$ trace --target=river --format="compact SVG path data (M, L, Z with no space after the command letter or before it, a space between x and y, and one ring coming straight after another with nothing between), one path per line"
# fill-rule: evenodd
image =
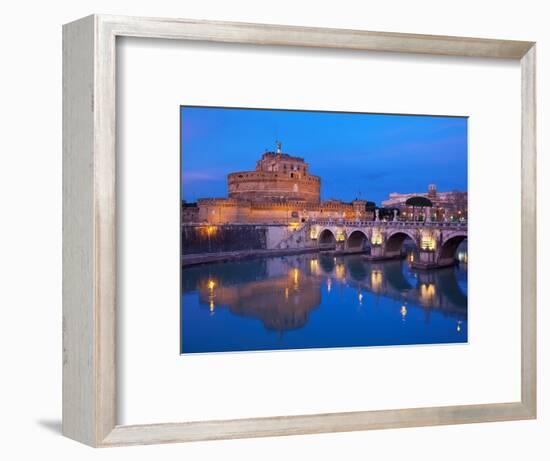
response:
M456 343L463 343L468 341L467 303L467 257L464 252L458 254L460 262L454 267L429 271L415 271L409 266L414 254L410 251L406 259L381 262L369 262L364 255L335 256L328 254L306 254L191 266L182 269L181 338L181 353L192 353L381 346Z

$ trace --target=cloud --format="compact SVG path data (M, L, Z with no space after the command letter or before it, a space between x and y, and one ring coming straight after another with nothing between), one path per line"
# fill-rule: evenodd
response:
M182 182L188 183L192 182L205 181L216 181L222 179L220 176L214 175L210 173L198 171L193 171L189 172L182 172Z

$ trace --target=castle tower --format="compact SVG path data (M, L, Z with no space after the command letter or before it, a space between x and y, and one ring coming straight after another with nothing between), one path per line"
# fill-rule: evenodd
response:
M320 203L320 177L309 174L309 166L302 158L293 156L282 152L282 143L277 140L277 147L275 152L269 151L264 153L256 163L255 171L245 171L228 174L228 189L230 198L245 200L252 202L276 202L299 201L310 203Z

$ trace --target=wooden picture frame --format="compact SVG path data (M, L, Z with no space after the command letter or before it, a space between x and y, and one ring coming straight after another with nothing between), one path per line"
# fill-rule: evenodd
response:
M63 26L63 435L95 447L298 434L527 419L536 418L536 210L535 43L530 42L285 26L187 20L140 18L93 15ZM121 36L310 47L368 50L375 51L513 59L521 62L522 79L521 204L521 401L503 403L259 418L234 420L123 426L117 425L116 346L116 141L115 75L116 38Z

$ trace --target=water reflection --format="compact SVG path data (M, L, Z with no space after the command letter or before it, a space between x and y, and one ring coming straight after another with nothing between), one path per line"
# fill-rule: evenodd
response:
M432 271L413 271L410 264L415 255L411 253L402 261L369 262L361 255L336 257L324 254L290 256L215 264L185 268L182 273L182 352L204 352L411 344L467 342L467 278L466 265Z
M321 300L320 288L320 281L308 281L302 290L299 283L300 273L298 269L294 268L285 276L237 285L220 286L216 291L216 302L218 309L227 308L234 315L251 318L255 318L261 321L267 330L285 331L302 327L306 324L309 312L320 304ZM210 300L210 293L199 291L199 302L204 305Z

